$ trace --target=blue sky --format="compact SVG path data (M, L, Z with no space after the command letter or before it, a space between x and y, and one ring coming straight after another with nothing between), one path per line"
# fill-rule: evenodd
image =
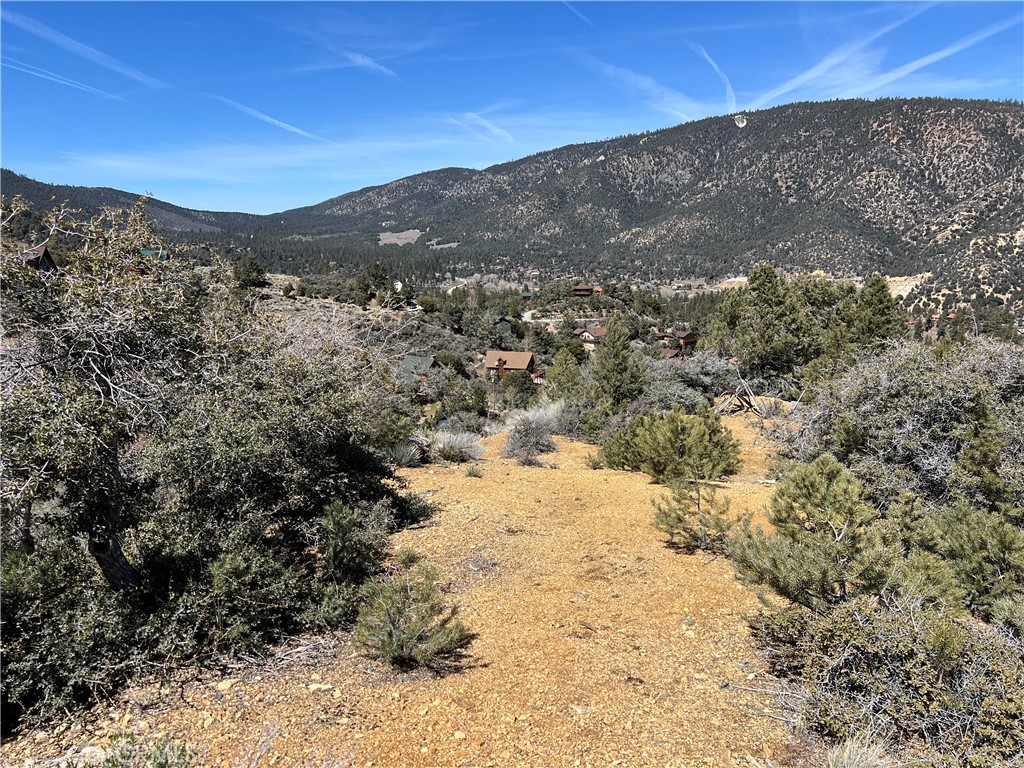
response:
M193 208L267 213L310 204L362 187L445 166L481 168L561 145L662 128L693 119L797 101L848 97L917 96L1024 99L1024 32L1021 2L919 3L536 2L370 3L183 2L54 3L2 2L2 130L0 148L3 166L46 182L122 188Z

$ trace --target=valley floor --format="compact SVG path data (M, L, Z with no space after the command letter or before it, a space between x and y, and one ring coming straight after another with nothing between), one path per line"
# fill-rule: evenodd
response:
M398 534L396 546L411 546L442 571L467 626L478 634L465 670L441 678L426 674L400 675L362 656L346 636L294 641L267 662L242 666L217 677L208 672L174 686L137 686L85 723L29 734L0 748L0 763L48 765L60 755L94 753L114 734L130 732L147 741L159 735L189 744L201 765L226 766L791 766L820 764L806 746L796 749L774 697L752 690L771 686L743 617L760 607L753 593L737 584L728 561L674 553L652 527L652 501L666 491L640 474L587 468L587 457L596 447L562 440L540 467L523 467L500 457L503 435L486 440L487 454L478 464L482 477L467 477L465 465L432 466L402 471L411 488L440 504L442 510L428 523ZM735 509L764 507L772 490L764 481L769 453L740 416L723 420L744 443L744 472L725 487Z

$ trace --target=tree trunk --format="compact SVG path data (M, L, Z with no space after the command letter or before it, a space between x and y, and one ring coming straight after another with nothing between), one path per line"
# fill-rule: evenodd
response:
M123 552L120 541L116 534L111 529L102 529L90 535L88 547L100 568L104 576L112 588L119 591L128 589L141 583L140 575L127 559Z
M120 539L117 533L122 507L119 499L122 492L119 456L119 440L115 438L112 444L106 451L106 457L110 465L112 479L111 487L106 490L105 498L99 500L99 521L95 529L90 532L89 549L111 587L119 592L141 584L140 574L127 559L122 549Z
M11 536L11 545L18 550L27 554L32 554L35 550L35 541L33 536L31 527L32 517L31 510L32 504L29 502L20 507L15 514L15 519Z

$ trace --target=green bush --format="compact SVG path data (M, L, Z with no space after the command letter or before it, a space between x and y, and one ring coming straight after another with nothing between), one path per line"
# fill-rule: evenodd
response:
M403 668L418 666L441 669L457 664L474 637L456 616L458 609L445 605L439 593L436 571L423 566L411 570L399 570L367 583L362 590L363 603L356 624L356 639L375 656L390 664Z
M135 595L111 592L82 555L82 541L47 539L39 544L32 556L17 552L5 552L2 562L3 611L0 617L0 647L3 666L2 693L2 720L5 733L38 715L49 715L70 709L94 694L111 692L144 656L138 644L146 623Z
M607 467L643 471L659 482L696 479L709 480L736 473L740 469L739 444L722 425L719 415L707 408L703 408L695 415L690 415L677 408L664 415L648 414L635 419L622 431L605 442L600 453L601 460Z
M863 732L887 734L909 754L919 757L925 765L991 766L1008 764L1019 757L1024 735L1024 648L1006 635L990 628L954 618L913 599L860 597L817 615L805 613L795 622L792 613L761 621L757 634L771 648L778 668L796 673L809 688L805 715L818 731L842 740Z
M179 253L163 259L141 204L131 214L106 210L91 222L76 222L57 212L54 221L76 241L56 273L33 271L1 237L2 310L11 374L3 380L4 435L0 562L3 727L9 729L66 711L147 671L278 640L285 633L336 624L353 616L361 583L379 570L393 528L430 513L422 500L401 498L380 455L381 441L408 433L409 421L380 415L401 412L388 367L355 343L350 330L296 316L283 323L249 307L234 294L227 268L214 268L207 284Z

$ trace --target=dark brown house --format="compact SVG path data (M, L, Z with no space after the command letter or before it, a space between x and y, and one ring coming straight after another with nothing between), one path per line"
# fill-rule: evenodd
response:
M680 331L676 334L680 348L684 350L692 350L696 348L700 337L694 331Z
M582 284L572 287L572 297L587 298L593 296L594 292L593 286Z

